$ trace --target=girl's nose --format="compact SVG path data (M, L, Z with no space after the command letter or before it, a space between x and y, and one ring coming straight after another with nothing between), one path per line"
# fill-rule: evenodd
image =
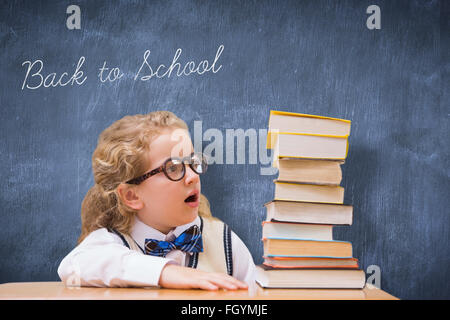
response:
M199 180L199 175L192 170L192 168L188 165L186 165L185 181L186 182L184 183L188 185L192 183L197 183Z

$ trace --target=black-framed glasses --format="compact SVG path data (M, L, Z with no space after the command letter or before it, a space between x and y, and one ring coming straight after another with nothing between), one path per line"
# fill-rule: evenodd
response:
M146 173L141 176L132 179L125 182L128 184L133 184L137 185L141 183L150 177L159 173L163 172L168 179L172 181L177 181L181 180L185 176L186 170L185 164L189 164L190 168L198 175L205 173L207 169L207 160L205 156L201 153L194 153L186 157L182 158L173 157L166 160L161 166Z

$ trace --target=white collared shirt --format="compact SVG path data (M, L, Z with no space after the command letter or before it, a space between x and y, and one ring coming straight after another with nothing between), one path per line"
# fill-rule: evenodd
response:
M92 232L62 260L58 269L58 274L63 282L69 285L74 285L104 287L123 287L136 286L140 287L153 286L158 286L160 276L163 268L168 263L186 266L189 260L190 254L178 250L174 250L168 253L165 258L141 254L126 247L118 235L110 233L105 227ZM255 274L255 266L249 250L238 236L232 231L233 272L232 276L253 286ZM169 241L174 239L194 224L200 227L200 218L198 217L192 222L175 228L166 235L147 225L135 217L134 223L131 230L130 235L140 247L144 249L145 239L151 239Z

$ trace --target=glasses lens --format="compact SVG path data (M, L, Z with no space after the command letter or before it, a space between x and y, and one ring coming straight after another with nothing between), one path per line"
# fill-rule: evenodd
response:
M190 167L198 174L202 174L206 172L207 168L207 161L204 155L200 153L194 153L191 158Z
M167 161L164 168L165 173L167 177L171 180L176 181L182 179L185 173L185 167L181 160L177 159L172 159L168 161Z

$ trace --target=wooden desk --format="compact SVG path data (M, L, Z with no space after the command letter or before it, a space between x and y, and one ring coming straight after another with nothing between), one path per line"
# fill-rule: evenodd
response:
M115 288L67 287L61 282L25 282L21 283L6 283L0 285L0 300L19 300L23 299L52 300L172 300L393 300L397 298L370 285L361 290L357 289L264 289L255 284L247 290L229 291L222 290L216 291L192 290L182 290L151 288Z

